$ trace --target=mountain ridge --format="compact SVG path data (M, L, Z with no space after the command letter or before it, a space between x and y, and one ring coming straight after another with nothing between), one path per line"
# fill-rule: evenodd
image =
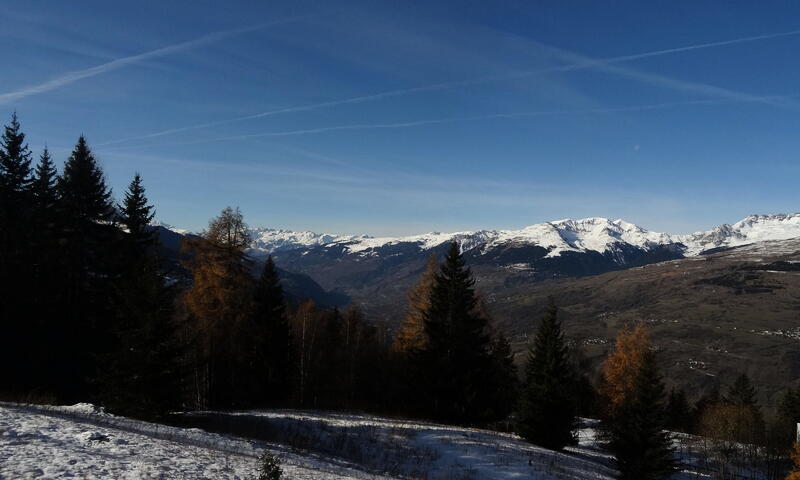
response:
M673 234L651 231L621 219L612 220L602 217L591 217L580 219L563 219L531 225L520 229L487 229L446 233L438 232L396 237L374 237L366 235L344 235L266 228L252 228L253 244L250 251L255 257L292 250L338 245L342 246L350 253L368 255L383 247L401 244L416 244L420 250L430 250L444 243L455 240L462 244L463 252L479 248L484 252L499 245L508 244L539 246L548 250L547 257L554 257L566 252L584 253L590 251L601 253L612 252L622 244L648 251L661 246L682 245L683 256L694 256L708 250L742 245L765 240L783 240L800 236L800 213L784 214L771 214L751 215L733 224L722 224L708 230L685 234ZM188 232L162 223L164 228L183 234Z

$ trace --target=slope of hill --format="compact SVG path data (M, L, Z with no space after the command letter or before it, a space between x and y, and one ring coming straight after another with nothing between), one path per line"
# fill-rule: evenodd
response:
M776 407L782 389L800 384L800 239L763 242L734 248L707 255L675 260L593 276L524 284L507 287L489 272L477 268L480 289L489 292L490 309L503 328L514 336L517 349L521 350L527 336L534 330L549 297L553 297L560 307L567 334L597 365L612 346L615 335L624 325L642 321L650 326L667 378L688 388L689 395L695 397L714 388L725 390L740 372L748 374L760 390L762 404L769 409Z

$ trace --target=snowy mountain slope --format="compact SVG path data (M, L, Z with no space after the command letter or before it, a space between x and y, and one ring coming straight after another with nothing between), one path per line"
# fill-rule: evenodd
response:
M672 245L681 246L685 256L692 256L713 248L737 246L760 241L779 240L800 237L800 214L773 214L769 215L752 215L732 225L724 224L706 231L685 235L674 235L650 231L620 219L614 220L598 217L574 220L566 219L532 225L518 230L481 230L473 232L433 233L393 238L388 237L348 236L269 229L253 229L253 253L263 255L285 251L335 245L343 246L348 253L369 254L382 247L403 244L415 245L421 250L428 250L452 240L457 240L465 251L477 248L484 252L498 246L507 244L540 246L548 250L550 257L558 256L565 252L596 252L601 253L613 251L621 246L631 247L648 251L661 246Z

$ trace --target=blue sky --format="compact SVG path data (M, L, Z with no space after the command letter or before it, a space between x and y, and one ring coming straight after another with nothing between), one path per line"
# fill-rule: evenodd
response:
M226 205L239 205L251 225L323 232L391 235L490 228L516 228L557 218L599 216L625 219L653 230L684 233L738 220L751 213L799 212L800 142L800 4L793 2L667 2L481 2L233 2L57 2L3 1L0 17L0 113L7 119L16 108L32 147L38 152L46 143L62 162L81 133L85 133L118 197L136 171L141 172L160 221L199 230Z

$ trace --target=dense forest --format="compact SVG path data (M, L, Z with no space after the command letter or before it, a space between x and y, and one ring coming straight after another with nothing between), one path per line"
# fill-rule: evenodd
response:
M766 419L747 376L741 376L727 391L705 396L692 406L680 388L666 389L646 328L637 324L620 334L598 377L582 368L579 354L564 337L555 303L535 323L538 328L519 372L505 335L495 328L457 243L453 242L443 260L433 257L408 296L405 319L396 330L372 322L354 305L341 310L320 308L311 301L287 302L273 259L257 267L247 253L250 241L244 217L238 208L225 207L200 235L186 237L181 252L182 278L168 276L152 223L156 208L148 201L143 178L136 174L117 204L86 138L81 136L60 170L46 148L34 159L15 113L4 129L0 146L0 270L3 292L0 322L0 393L6 400L63 403L93 401L116 413L161 421L173 410L275 407L362 410L429 419L449 423L511 429L532 443L557 450L573 444L580 416L599 418L623 479L663 478L675 469L670 431L700 433L709 439L710 456L733 455L732 444L754 445L746 454L778 475L785 471L794 422L800 421L800 391L789 390L775 419Z

